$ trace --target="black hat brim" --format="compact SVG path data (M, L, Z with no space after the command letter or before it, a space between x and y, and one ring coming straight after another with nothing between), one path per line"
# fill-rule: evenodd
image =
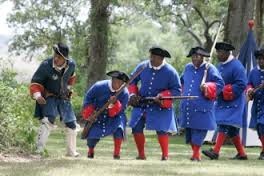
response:
M264 49L258 49L260 50L256 50L254 53L255 58L257 59L261 56L264 56Z
M61 51L60 52L60 48L58 44L54 44L56 45L53 45L53 49L55 53L63 57L64 59L69 60L68 55L68 53L69 52L65 53Z
M235 47L232 45L228 43L224 42L218 42L217 44L216 42L215 48L216 50L220 50L229 51L235 50Z
M191 48L191 50L190 50L188 55L185 57L190 57L194 54L198 54L204 57L210 57L210 53L207 52L204 48L200 47L194 47L196 48Z
M127 74L123 72L119 71L111 71L105 74L113 78L116 78L125 82L128 82L129 78Z
M149 49L149 52L152 54L157 55L163 57L171 58L171 57L170 53L166 50L160 47L153 47Z

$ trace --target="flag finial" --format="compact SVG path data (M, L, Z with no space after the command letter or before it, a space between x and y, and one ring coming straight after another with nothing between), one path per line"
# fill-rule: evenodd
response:
M249 28L252 29L254 25L254 20L249 20L248 23Z

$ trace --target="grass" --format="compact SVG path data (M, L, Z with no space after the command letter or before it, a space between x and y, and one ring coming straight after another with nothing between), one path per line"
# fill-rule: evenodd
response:
M190 147L184 143L184 140L182 136L172 136L170 139L170 159L167 161L160 161L160 149L156 137L155 132L146 132L146 149L147 161L142 161L134 160L137 154L133 139L129 130L127 140L122 147L121 160L113 160L112 157L113 144L112 137L108 137L101 140L98 144L95 150L95 158L91 160L86 157L87 148L86 147L86 141L80 140L78 137L78 150L81 154L81 157L77 158L73 158L65 157L65 146L63 130L59 128L53 131L48 141L47 148L49 153L49 157L42 159L29 162L0 162L0 176L89 176L96 175L94 176L116 175L120 176L125 175L151 176L156 175L177 175L210 176L208 175L226 176L243 175L241 176L252 175L264 175L264 161L257 160L260 150L258 147L254 148L246 148L249 157L249 161L233 161L228 159L236 154L234 146L224 146L221 151L220 159L216 161L211 161L204 157L203 158L202 162L192 162L189 160L191 153ZM206 149L212 146L205 145L202 149Z

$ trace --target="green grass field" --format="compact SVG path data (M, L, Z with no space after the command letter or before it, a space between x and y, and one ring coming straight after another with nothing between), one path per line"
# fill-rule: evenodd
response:
M257 160L260 148L246 148L249 157L249 161L238 161L228 160L236 153L234 146L224 146L219 160L215 161L211 161L204 157L201 162L193 162L189 160L191 153L189 145L184 144L184 140L182 136L174 136L170 137L170 159L167 161L160 161L160 149L156 137L155 132L146 132L146 150L147 160L143 161L134 160L137 154L133 139L129 131L127 140L122 147L121 160L112 160L112 154L113 146L112 137L105 138L100 141L95 150L95 158L91 160L86 157L87 148L86 147L86 141L78 139L78 150L81 154L81 157L77 158L69 158L64 156L65 152L64 135L63 130L59 128L51 133L47 146L49 157L41 159L24 162L0 162L0 176L86 176L125 175L150 176L157 175L176 175L211 176L215 175L222 176L231 176L240 175L244 176L249 175L264 175L264 161ZM202 149L206 149L212 146L205 145Z

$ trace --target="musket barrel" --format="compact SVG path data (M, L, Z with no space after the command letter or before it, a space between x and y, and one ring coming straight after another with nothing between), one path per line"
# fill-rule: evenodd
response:
M207 76L208 72L207 74L209 66L212 61L212 57L215 46L220 33L221 27L222 29L223 22L221 22L218 29L216 36L216 37L212 46L210 53L209 59L207 60L206 61L206 66L202 80L200 86L201 86L205 83Z
M162 100L169 99L194 99L200 97L198 96L165 96L163 97L158 98ZM157 98L155 97L145 97L142 99L147 100L153 100Z
M94 122L95 122L97 118L112 102L109 100L102 106L104 107L102 107L91 116L89 117L90 119L91 120L86 122L81 135L81 139L86 139L86 138L88 134L89 130ZM132 76L127 83L123 84L118 92L117 91L114 95L116 98L125 88L126 87L138 76L139 76L139 75L146 67L146 65L143 66L136 72Z

